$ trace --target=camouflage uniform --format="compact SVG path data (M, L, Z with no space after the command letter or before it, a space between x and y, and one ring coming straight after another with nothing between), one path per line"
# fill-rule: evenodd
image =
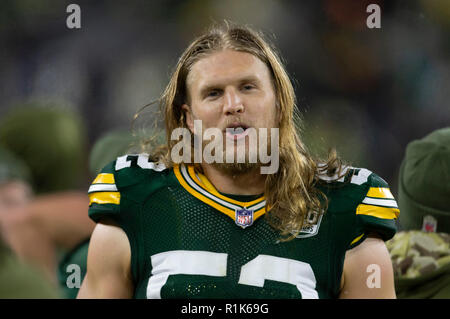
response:
M402 231L386 243L392 259L394 270L397 298L450 298L450 235L446 233L428 233L420 231Z
M426 275L450 263L450 250L449 245L450 239L450 235L445 233L426 233L419 231L402 231L394 238L386 243L391 255L393 263L395 275L402 278L416 278L422 275Z
M400 168L398 199L398 205L402 213L399 221L402 231L389 241L386 244L391 255L394 270L397 298L450 298L450 209L450 175L450 128L445 128L433 132L420 140L416 140L408 144L403 162Z

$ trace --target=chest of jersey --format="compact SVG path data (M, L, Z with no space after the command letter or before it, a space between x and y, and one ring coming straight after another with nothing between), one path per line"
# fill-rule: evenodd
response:
M338 296L345 252L363 242L366 235L375 232L385 240L391 239L397 229L395 223L399 210L386 182L366 169L348 169L346 176L335 180L328 176L321 178L320 188L327 199L328 205L325 213L301 231L299 238L286 242L280 242L278 233L266 222L265 200L263 196L243 201L219 193L208 180L191 166L179 166L169 169L148 160L148 156L125 155L107 165L93 182L88 192L90 199L89 215L96 223L105 218L113 219L126 232L131 248L131 271L135 286L135 298L332 298Z
M138 237L130 241L134 255L132 266L136 268L136 298L320 298L334 297L337 292L340 276L340 267L344 257L337 252L330 238L329 218L325 216L321 219L315 233L310 233L304 238L298 238L288 242L280 242L278 233L273 230L262 216L247 228L239 227L231 218L192 196L180 187L169 187L157 191L146 201L141 204L131 202L127 205L127 198L122 198L122 207L129 207L132 212L140 211Z

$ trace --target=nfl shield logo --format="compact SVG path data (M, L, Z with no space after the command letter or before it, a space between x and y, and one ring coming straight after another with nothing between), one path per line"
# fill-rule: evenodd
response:
M238 209L234 212L236 212L235 219L235 223L243 228L245 228L253 224L253 215L254 211L252 210L248 210L245 208L241 208L243 209Z

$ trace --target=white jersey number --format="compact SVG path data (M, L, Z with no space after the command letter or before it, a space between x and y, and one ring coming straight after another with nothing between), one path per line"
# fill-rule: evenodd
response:
M295 285L300 292L303 299L318 299L318 294L315 289L316 285L316 281L314 273L310 265L300 261L284 258L267 255L259 255L255 258L242 266L238 284L243 284L261 287L263 287L266 279Z
M147 286L147 298L152 299L161 299L161 290L167 281L169 276L177 274L202 275L221 277L226 276L227 262L228 254L203 251L176 250L161 253L151 256L152 268L152 273ZM295 285L301 294L303 299L318 299L318 294L315 289L316 285L316 279L313 271L310 265L300 261L268 255L258 255L257 257L242 266L238 283L240 284L263 287L266 279Z
M116 161L115 170L118 171L125 168L130 167L131 167L132 161L128 159L128 156L138 156L137 159L137 164L140 168L145 169L151 169L155 171L162 171L167 168L162 164L153 162L149 162L149 155L147 154L129 154L118 157Z

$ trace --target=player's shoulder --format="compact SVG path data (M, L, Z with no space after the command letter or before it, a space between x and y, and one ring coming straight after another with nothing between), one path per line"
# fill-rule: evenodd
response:
M380 193L376 197L379 195L383 197L392 197L389 188L389 184L380 176L368 169L350 166L343 166L340 171L330 176L324 173L317 174L320 182L320 187L331 194L338 193L343 196L353 197L356 199L360 197L361 199L370 192L373 196L376 192Z
M106 204L119 205L121 201L120 199L125 195L135 197L144 192L148 194L165 184L167 174L171 171L165 165L151 161L148 154L128 154L119 157L105 166L97 175L89 188L88 192L90 199L90 205L94 204L98 204L102 205Z
M160 176L165 174L169 169L164 164L155 162L151 160L148 154L144 153L140 154L127 154L119 157L105 166L97 176L93 183L93 185L106 180L109 184L112 180L119 187L139 183L141 180L146 179L150 176L154 179L156 179Z
M333 176L321 176L321 187L328 199L328 211L336 216L336 222L343 227L348 230L349 236L350 247L354 247L360 243L371 233L377 233L385 240L392 238L396 231L396 225L395 221L398 217L399 211L397 203L389 188L389 184L380 176L368 169L348 166L342 168L340 173Z
M138 183L143 180L148 180L155 181L165 175L170 170L163 164L152 161L148 154L144 153L140 154L129 154L118 157L113 163L114 165L114 173L117 179L119 186L127 186Z

